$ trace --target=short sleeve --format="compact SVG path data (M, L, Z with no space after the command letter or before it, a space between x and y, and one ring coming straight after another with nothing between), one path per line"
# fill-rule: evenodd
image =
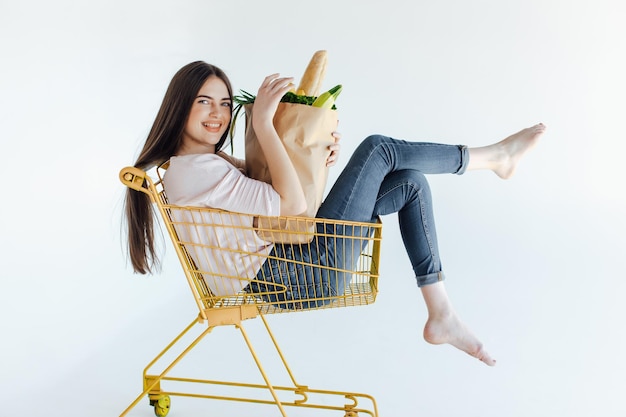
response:
M200 154L198 155L187 155L171 158L169 167L164 178L164 184L170 203L178 205L203 206L255 215L278 216L280 212L280 197L270 184L247 177L235 166L231 164L221 157L214 154Z

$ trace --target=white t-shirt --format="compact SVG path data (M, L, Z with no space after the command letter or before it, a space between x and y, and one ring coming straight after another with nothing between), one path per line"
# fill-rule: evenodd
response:
M243 173L245 162L223 154L193 154L173 157L163 179L164 188L170 204L179 206L208 207L248 214L250 216L242 216L229 213L211 213L189 210L171 210L174 222L194 223L191 227L179 223L175 227L181 241L192 243L185 246L215 296L235 295L250 282L239 278L254 279L272 248L272 244L259 238L253 227L253 219L255 215L276 216L280 215L280 195L268 184L248 177ZM199 224L210 224L213 226L195 226Z

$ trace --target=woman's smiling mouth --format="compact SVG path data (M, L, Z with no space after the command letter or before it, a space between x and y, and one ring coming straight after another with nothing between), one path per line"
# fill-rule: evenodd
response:
M201 124L210 131L218 132L220 129L222 125L222 123L218 122L205 122Z

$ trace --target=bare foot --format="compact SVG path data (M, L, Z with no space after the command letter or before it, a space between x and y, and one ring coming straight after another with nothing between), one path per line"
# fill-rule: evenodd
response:
M493 145L495 147L498 158L493 170L500 178L507 179L512 177L521 158L536 145L538 139L544 132L546 127L542 122L536 125L522 130Z
M536 145L539 137L547 128L540 122L539 124L522 130L514 134L499 142L487 146L479 147L474 147L469 149L470 157L467 170L481 170L486 169L491 170L501 178L506 179L512 177L521 158L531 149Z
M459 349L480 360L490 366L494 366L496 363L485 350L482 344L459 319L454 312L442 316L434 317L429 317L424 329L424 338L428 343L435 344L442 344L447 343Z

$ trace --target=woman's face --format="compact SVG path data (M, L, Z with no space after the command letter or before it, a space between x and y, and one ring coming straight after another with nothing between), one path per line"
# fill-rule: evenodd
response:
M182 144L178 154L215 153L215 146L220 140L228 127L231 116L231 110L232 102L226 85L221 79L216 76L210 76L200 89L193 104L183 132Z

